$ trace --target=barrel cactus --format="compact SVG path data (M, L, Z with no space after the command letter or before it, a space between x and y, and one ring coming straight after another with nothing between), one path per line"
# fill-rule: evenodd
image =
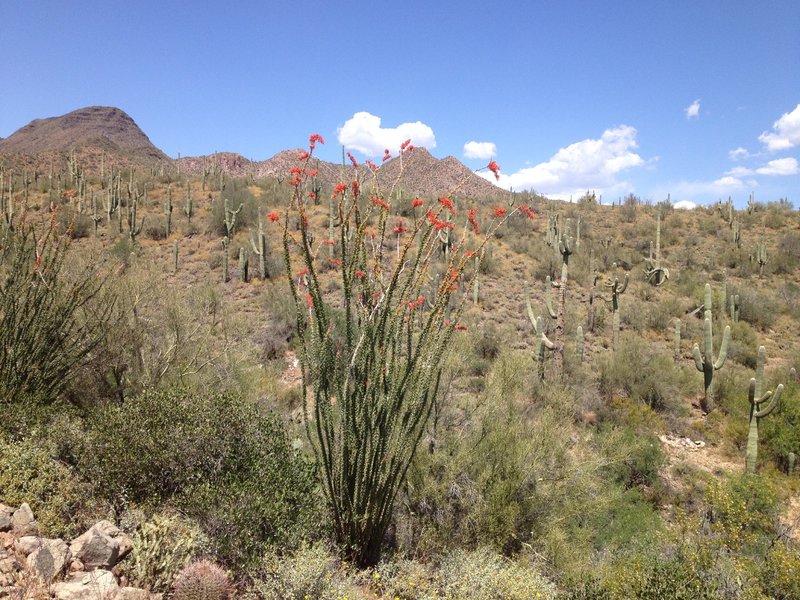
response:
M185 567L178 576L173 587L173 600L228 600L231 596L230 584L227 576L223 569L214 563L207 560L199 560L191 563Z

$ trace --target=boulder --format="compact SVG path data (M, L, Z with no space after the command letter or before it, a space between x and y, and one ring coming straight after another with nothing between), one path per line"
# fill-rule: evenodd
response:
M30 507L27 503L23 503L13 514L11 518L13 532L19 536L34 535L38 533L38 525L35 520L33 513Z
M31 535L27 536L22 536L14 541L14 548L15 552L19 553L26 557L42 546L43 538L36 536Z
M26 561L28 567L34 575L42 582L48 583L57 576L63 573L70 560L71 556L69 548L63 540L59 539L41 539L39 547L29 554Z
M117 542L118 548L118 560L122 560L133 548L133 543L130 537L109 521L103 520L95 524L94 527Z
M151 594L145 590L139 588L129 587L120 587L114 600L150 600Z
M89 572L83 572L75 573L71 580L55 584L50 588L56 600L111 600L115 598L119 590L119 586L113 574L109 571L100 569Z
M12 517L15 510L14 508L0 503L0 532L6 532L11 530L13 526L12 521Z
M114 566L119 558L119 544L115 539L104 533L103 528L96 524L83 534L71 542L70 549L74 558L82 562L85 568L89 571L99 568L108 569Z

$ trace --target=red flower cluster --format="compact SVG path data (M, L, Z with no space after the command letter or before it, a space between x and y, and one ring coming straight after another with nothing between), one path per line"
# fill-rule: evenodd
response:
M321 243L325 245L335 246L335 242L333 240L329 239L323 239Z
M312 200L316 200L316 193L312 191L308 191L307 193L308 197L312 199Z
M298 270L297 277L299 278L303 277L309 274L309 272L308 268L304 268L299 271Z
M270 212L266 215L270 222L275 222L279 220L280 219L280 215L276 212Z
M342 266L342 262L340 259L330 258L328 260L329 264L330 264L335 267L340 267Z
M319 170L315 169L305 170L305 174L309 176L314 177L319 174Z
M348 187L347 184L343 183L340 182L335 185L334 190L331 198L335 198L340 194L347 190Z
M297 160L301 161L304 160L308 159L310 156L309 152L305 151L303 151L299 156L298 154Z
M376 232L371 230L366 230L365 233L366 236L374 240L376 237Z
M493 160L487 166L487 167L495 176L498 181L500 176L499 173L501 167L497 164L497 162Z
M358 199L359 193L359 185L357 180L353 180L352 182L352 186L354 198Z
M354 167L358 167L359 165L358 161L355 158L352 153L348 151L347 156L350 161Z
M454 223L449 222L438 219L433 211L429 209L426 214L426 216L431 225L438 231L440 231L446 228L450 229L454 229L455 226Z
M479 234L479 228L476 215L477 215L477 208L474 207L469 210L468 216L468 220L472 226L475 234Z
M528 218L532 219L536 218L536 214L534 212L529 206L525 205L521 205L519 210L528 216Z
M476 251L469 250L465 252L465 254L466 258L470 258L476 255L477 254Z
M382 157L382 162L384 162L392 158L392 157L388 149L385 149L383 159Z
M383 199L379 197L372 197L371 200L373 203L387 210L390 208L388 203Z
M438 200L444 207L448 209L451 215L457 214L452 201L449 197L441 196Z
M315 147L317 142L324 144L324 140L320 134L312 134L309 138L310 149L313 150Z
M368 159L367 161L366 159L366 163L373 172L376 171L379 167L372 161Z
M425 300L424 296L420 295L416 300L410 301L408 302L408 306L411 311L415 310L421 306L425 301Z
M412 207L416 208L417 207L421 206L425 203L424 202L421 198L414 198L412 201Z
M402 219L398 219L396 226L393 229L393 233L399 235L405 233L409 230L408 229L405 225Z
M314 306L313 299L310 293L311 292L306 292L305 299L306 299L306 303L308 308L312 308Z
M456 324L455 326L455 330L464 331L468 330L466 329L468 328L464 325L460 324Z
M414 147L410 145L412 140L408 139L401 144L400 148L401 152L409 148L413 148Z
M496 207L492 210L494 210L494 214L496 218L502 218L506 216L508 212L506 208L502 207Z
M362 279L366 277L366 273L362 270L356 270L355 273L356 277Z

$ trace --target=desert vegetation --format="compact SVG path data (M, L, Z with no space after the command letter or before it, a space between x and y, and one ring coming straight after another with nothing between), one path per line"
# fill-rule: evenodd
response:
M306 148L292 152L280 174L235 171L216 157L132 164L101 154L65 153L46 166L7 159L0 171L0 502L13 507L28 502L46 537L72 537L104 518L131 537L134 549L118 568L130 584L179 598L592 599L800 599L800 483L795 462L800 446L797 327L800 320L800 218L789 202L751 203L742 211L723 201L688 212L634 197L603 206L591 192L571 205L520 192L482 198L458 182L438 194L413 194L414 149L408 142L385 165L322 165L314 156L316 134ZM22 577L13 593L49 595Z

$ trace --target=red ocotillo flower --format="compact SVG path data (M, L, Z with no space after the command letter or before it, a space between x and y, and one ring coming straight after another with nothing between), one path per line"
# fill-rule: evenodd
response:
M324 144L324 140L320 134L313 134L309 137L309 141L310 149L312 150L314 149L317 142Z
M377 197L372 197L371 200L373 203L387 210L389 209L389 205L383 198Z
M274 212L271 212L267 213L267 217L270 221L271 222L275 222L279 220L280 219L280 215L276 212L272 211Z
M441 204L449 211L451 215L455 215L456 213L452 200L448 197L443 196L438 199Z
M354 167L358 167L359 165L358 161L355 158L352 153L348 151L347 156L351 163Z
M425 203L424 202L421 198L414 198L412 201L412 207L416 208L417 207L421 206Z
M347 190L348 187L347 184L341 182L336 184L333 191L332 198L335 198L340 194Z
M496 161L492 160L487 166L488 169L494 174L496 179L499 180L500 175L499 172L501 167L498 165Z
M474 207L469 210L468 215L468 220L472 226L475 234L479 234L479 228L476 215L477 213L477 208Z
M494 210L494 214L496 218L502 218L506 216L508 212L506 208L502 207L496 207L492 210Z

